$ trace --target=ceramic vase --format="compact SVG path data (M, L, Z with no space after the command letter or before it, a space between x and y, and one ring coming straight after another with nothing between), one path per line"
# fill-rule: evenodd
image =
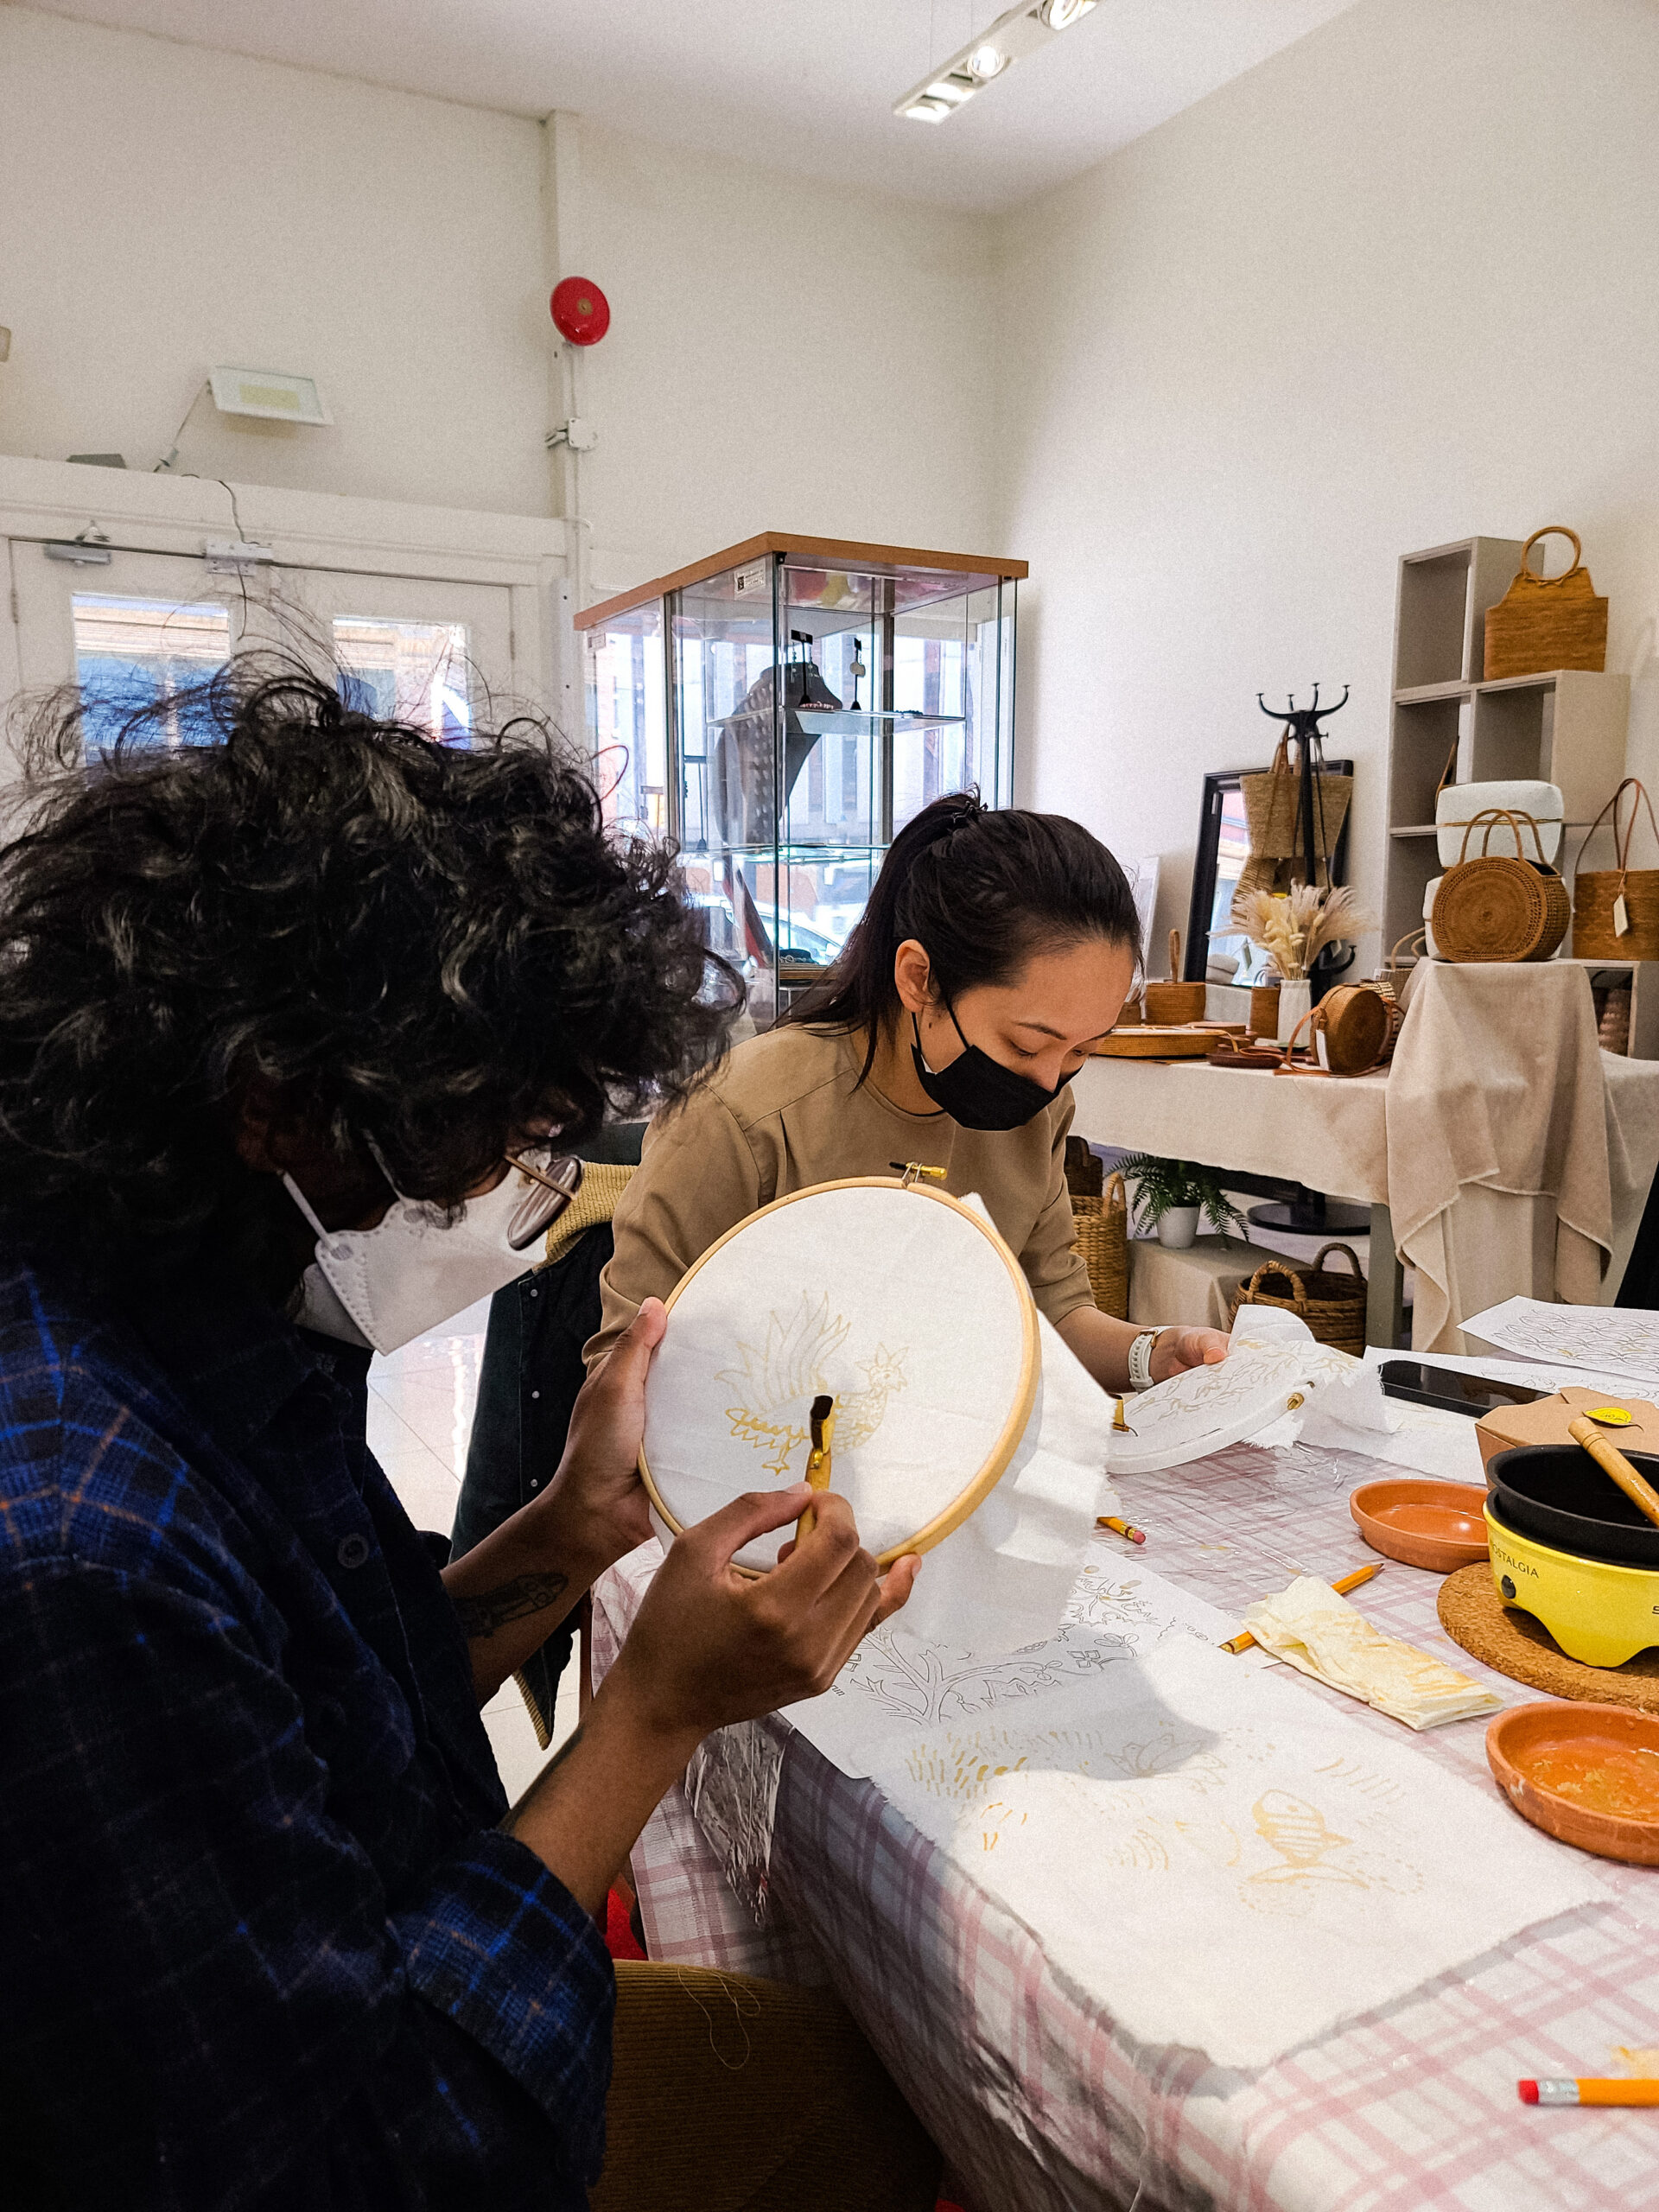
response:
M1157 1239L1166 1249L1184 1249L1192 1247L1197 1237L1201 1210L1198 1205L1166 1208L1160 1216L1156 1224Z
M1281 980L1279 989L1277 1040L1282 1044L1287 1042L1311 1007L1311 985L1307 978Z

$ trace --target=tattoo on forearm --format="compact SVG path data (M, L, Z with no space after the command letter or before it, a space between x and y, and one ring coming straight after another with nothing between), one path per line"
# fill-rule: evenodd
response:
M507 1624L545 1610L554 1605L569 1587L569 1577L562 1573L525 1573L485 1592L456 1595L453 1600L464 1632L469 1640L486 1638Z

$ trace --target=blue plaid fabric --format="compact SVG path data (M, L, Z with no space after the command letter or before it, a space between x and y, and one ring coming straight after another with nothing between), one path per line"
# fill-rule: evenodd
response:
M464 1641L426 1541L415 1532L363 1441L364 1356L322 1344L226 1285L115 1308L41 1265L0 1261L0 2198L24 2175L44 2202L138 2208L558 2208L582 2206L601 2158L614 1991L610 1961L593 1923L527 1849L496 1827L506 1807L471 1688Z

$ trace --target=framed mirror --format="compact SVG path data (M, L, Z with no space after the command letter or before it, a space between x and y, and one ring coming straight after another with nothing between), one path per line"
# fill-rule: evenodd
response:
M1240 876L1252 853L1243 789L1243 778L1262 772L1255 766L1205 773L1183 963L1183 980L1243 984L1271 981L1262 949L1240 936L1211 937L1211 931L1225 929ZM1333 885L1345 882L1349 818L1345 813L1329 863L1329 879ZM1338 956L1338 968L1325 968L1324 955L1316 964L1314 997L1353 957L1351 948ZM1327 772L1352 775L1351 760L1325 761Z

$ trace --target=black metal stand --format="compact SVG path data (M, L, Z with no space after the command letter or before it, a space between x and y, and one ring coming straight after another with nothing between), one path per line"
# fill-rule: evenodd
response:
M1277 1232L1313 1236L1354 1235L1370 1231L1370 1210L1329 1200L1322 1193L1304 1190L1288 1203L1270 1203L1250 1208L1246 1217L1251 1225Z

